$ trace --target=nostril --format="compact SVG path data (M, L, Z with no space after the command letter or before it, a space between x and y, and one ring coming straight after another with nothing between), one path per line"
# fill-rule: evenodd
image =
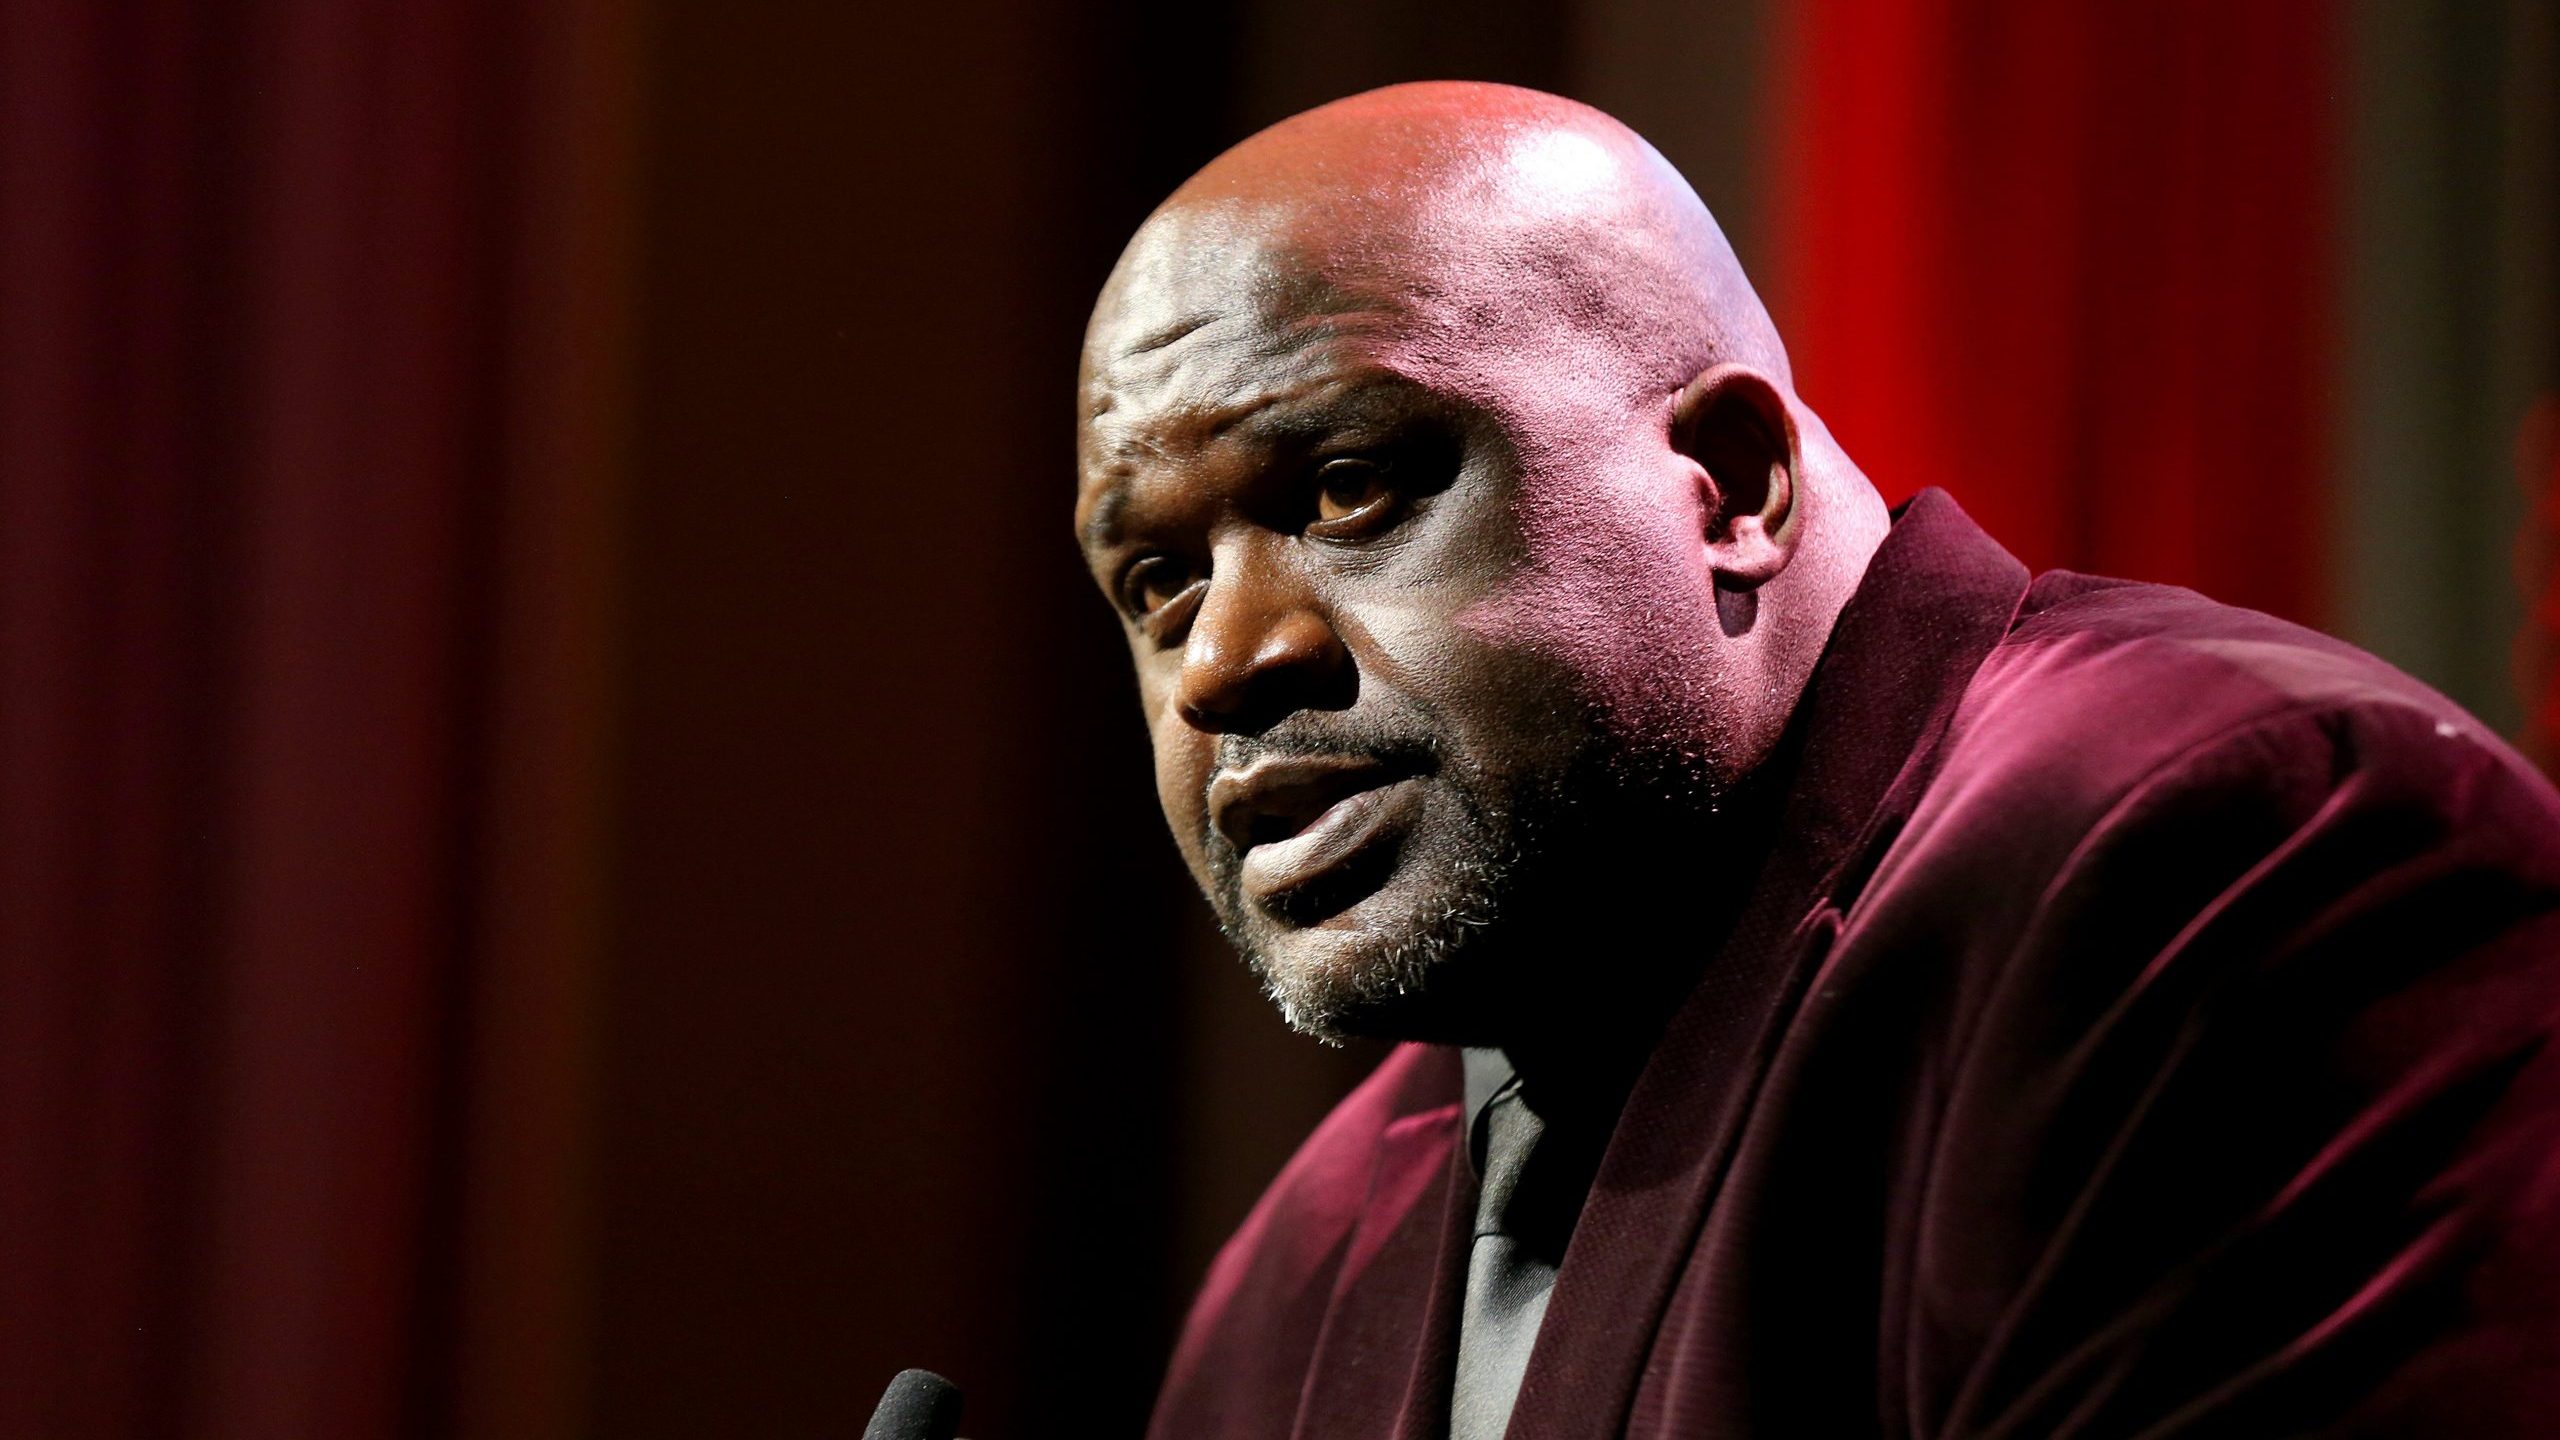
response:
M1191 727L1209 734L1259 730L1300 709L1343 709L1356 689L1347 651L1328 622L1311 610L1300 609L1255 626L1235 614L1204 611L1196 618L1175 694L1176 713Z
M1174 701L1175 710L1184 723L1196 730L1215 733L1225 729L1226 697L1219 688L1206 684L1198 672L1187 668L1178 683Z

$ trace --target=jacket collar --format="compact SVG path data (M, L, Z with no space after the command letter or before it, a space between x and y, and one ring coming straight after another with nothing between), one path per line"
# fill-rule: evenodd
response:
M1828 941L1828 929L1933 774L1938 744L1973 674L2011 624L2031 578L2023 566L1969 520L1951 497L1931 489L1907 501L1838 622L1776 756L1773 842L1746 899L1718 938L1698 984L1670 1022L1629 1097L1568 1250L1515 1408L1513 1433L1595 1440L1620 1433L1660 1319L1718 1185L1763 1064L1765 1047Z
M1787 1010L1808 958L1808 928L1842 902L1927 780L1939 738L1974 671L2008 627L2027 585L2028 573L1940 492L1924 492L1905 505L1836 626L1762 788L1774 840L1739 914L1704 942L1714 953L1634 1085L1568 1249L1514 1410L1513 1433L1595 1440L1619 1434L1672 1289L1706 1212L1758 1075L1760 1042ZM1415 1082L1422 1107L1386 1126L1320 1329L1292 1434L1305 1439L1389 1435L1408 1440L1444 1435L1474 1196L1465 1156L1466 1087L1456 1051L1436 1055Z
M1291 1433L1294 1440L1392 1436L1397 1440L1429 1440L1448 1433L1449 1381L1454 1363L1474 1196L1462 1159L1461 1106L1453 1103L1397 1118L1381 1132L1361 1210L1349 1236L1319 1331ZM1436 1078L1447 1094L1459 1088L1454 1052L1441 1052Z

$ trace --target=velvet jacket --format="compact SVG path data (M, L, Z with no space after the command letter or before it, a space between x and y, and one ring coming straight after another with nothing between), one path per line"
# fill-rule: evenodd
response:
M1698 943L1709 956L1628 1098L1564 1259L1508 1432L1514 1437L2560 1436L2560 1059L2544 1049L2560 998L2560 796L2449 701L2348 645L2181 590L2055 572L2033 578L1940 493L1905 506L1829 643L1791 726L1781 818L1746 903ZM1404 1046L1317 1128L1215 1261L1178 1343L1149 1432L1160 1440L1422 1440L1443 1435L1474 1181L1459 1152L1460 1066L1454 1050Z

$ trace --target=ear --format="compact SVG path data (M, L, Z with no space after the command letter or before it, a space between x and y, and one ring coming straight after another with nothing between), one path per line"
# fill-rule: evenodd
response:
M1794 523L1800 460L1797 429L1787 397L1764 373L1741 364L1720 364L1700 374L1677 396L1671 418L1672 445L1698 466L1709 565L1719 589L1748 593L1781 573L1793 557L1799 528Z

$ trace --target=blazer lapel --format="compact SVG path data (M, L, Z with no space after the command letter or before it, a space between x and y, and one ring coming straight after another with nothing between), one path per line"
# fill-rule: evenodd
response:
M1473 1186L1460 1162L1457 1141L1463 1107L1450 1105L1396 1119L1380 1136L1376 1168L1318 1336L1293 1433L1300 1440L1423 1440L1447 1433L1448 1377L1454 1361L1458 1308L1464 1282L1466 1214L1473 1206Z
M1672 1019L1629 1097L1571 1241L1514 1412L1511 1435L1597 1440L1622 1434L1652 1343L1750 1108L1767 1052L1838 927L1833 893L1844 874L1864 875L1854 858L1890 842L1897 806L1906 809L1927 779L1939 739L1974 671L2009 627L2030 576L1940 492L1925 492L1908 503L1840 621L1783 744L1778 764L1791 764L1767 860L1689 997Z

